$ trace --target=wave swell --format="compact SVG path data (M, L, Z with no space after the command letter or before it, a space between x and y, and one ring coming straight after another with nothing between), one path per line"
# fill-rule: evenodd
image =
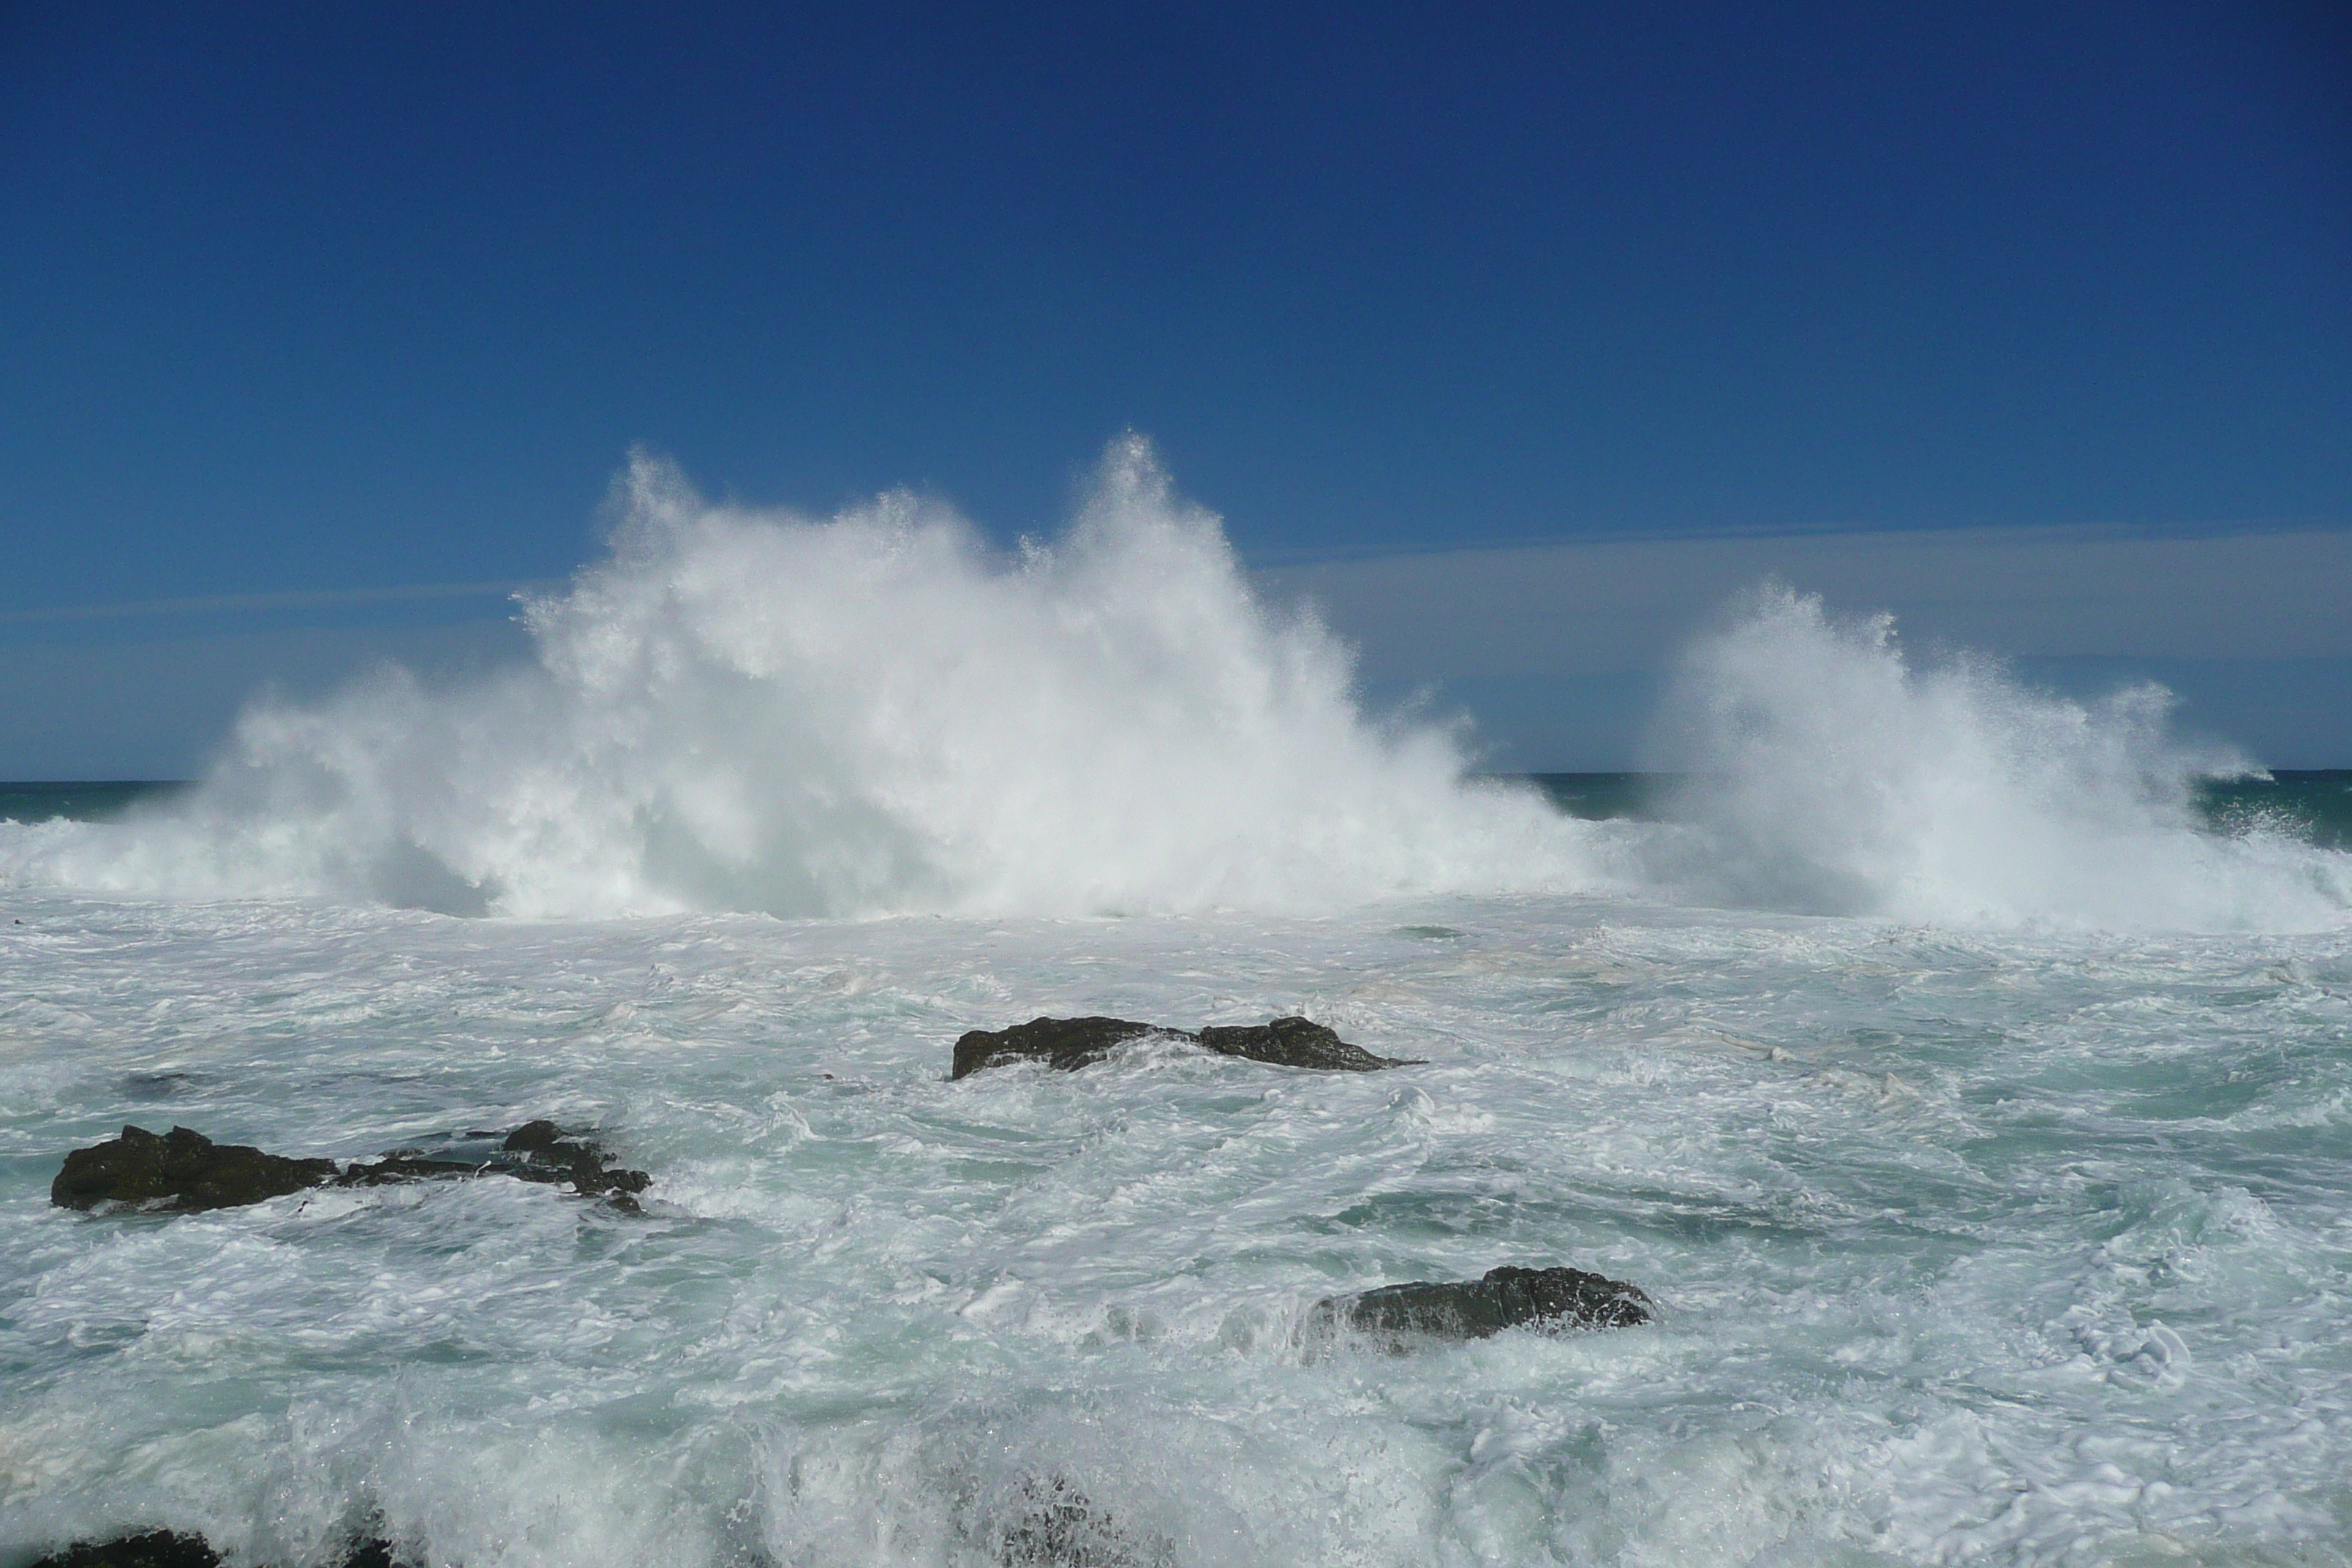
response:
M58 879L103 889L353 897L462 912L560 918L704 909L828 917L924 911L1058 915L1216 908L1314 909L1394 891L1588 885L1585 837L1528 793L1468 784L1452 733L1427 724L1369 722L1353 701L1351 653L1307 614L1277 617L1257 604L1214 516L1177 498L1145 441L1114 443L1067 537L1003 560L948 509L900 493L824 521L706 503L667 462L639 455L618 482L613 551L560 594L524 602L536 661L474 689L437 694L391 670L316 710L262 703L243 715L223 762L172 817L144 822L123 843L61 834L46 855Z
M2261 775L2259 765L2234 747L2184 740L2171 727L2172 694L2154 683L2128 686L2088 704L2032 688L1995 661L1964 652L1922 663L1905 653L1890 615L1839 618L1818 597L1769 583L1746 595L1724 626L1689 649L1661 718L1663 751L1686 778L1673 813L1692 826L1653 846L1646 858L1654 884L1706 903L1969 923L2044 922L2126 929L2308 930L2338 925L2352 904L2352 858L2259 824L2228 836L2209 831L2194 808L2200 781Z
M1845 620L1789 587L1764 585L1689 652L1662 721L1666 763L1690 777L1667 824L1581 823L1553 812L1533 791L1471 777L1456 727L1367 717L1354 697L1352 653L1308 611L1275 613L1256 598L1214 515L1177 497L1144 440L1114 442L1067 535L1003 556L948 508L899 493L824 521L703 501L668 463L639 455L616 482L612 551L558 593L523 602L536 658L478 685L437 692L391 668L313 709L266 701L247 709L212 775L170 810L117 828L58 823L0 834L0 869L14 880L188 896L310 896L537 919L717 910L822 918L922 912L1055 916L1222 909L1312 912L1391 894L1612 891L1720 905L1939 921L2280 931L2341 926L2352 903L2352 858L2276 832L2211 833L2191 810L2197 781L2257 771L2242 753L2179 738L2161 688L2133 687L2087 705L2030 689L1982 658L1915 661L1885 616Z

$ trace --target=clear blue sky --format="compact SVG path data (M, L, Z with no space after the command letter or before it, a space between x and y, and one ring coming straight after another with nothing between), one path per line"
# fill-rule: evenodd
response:
M494 596L271 601L268 597L558 577L594 551L594 505L632 442L662 447L711 491L819 510L908 482L947 494L999 537L1051 529L1107 437L1140 428L1261 567L1599 537L2116 527L2164 537L2352 529L2352 8L2337 4L1580 6L451 5L0 4L0 649L18 676L0 702L0 775L187 772L251 679L314 680L382 650L461 663L509 646ZM2128 664L2172 678L2215 729L2245 731L2281 762L2352 761L2352 645L2189 645L2158 631L2090 650L1995 647L2065 679ZM1491 707L1502 756L1536 766L1622 762L1652 655L1611 668L1414 669L1407 632L1365 628L1369 672ZM91 608L215 597L236 603L91 616Z

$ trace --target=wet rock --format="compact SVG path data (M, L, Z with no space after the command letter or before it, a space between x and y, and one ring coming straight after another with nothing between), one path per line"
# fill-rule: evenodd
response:
M1299 1016L1285 1016L1263 1026L1203 1027L1195 1037L1203 1047L1219 1054L1263 1062L1326 1071L1367 1071L1423 1063L1415 1059L1381 1058L1341 1039L1331 1028Z
M1211 1026L1196 1032L1115 1018L1097 1016L1064 1019L1044 1016L998 1031L969 1031L955 1043L950 1079L959 1079L982 1068L1020 1061L1043 1061L1056 1070L1074 1070L1101 1059L1117 1047L1141 1037L1154 1036L1184 1040L1218 1054L1279 1065L1322 1070L1364 1071L1420 1063L1376 1056L1340 1039L1331 1028L1297 1016L1279 1017L1264 1026Z
M1506 1329L1524 1326L1551 1331L1632 1326L1651 1321L1652 1302L1639 1288L1591 1272L1564 1268L1532 1269L1505 1266L1491 1270L1479 1280L1453 1283L1416 1282L1390 1286L1318 1302L1310 1313L1310 1324L1330 1331L1344 1329L1384 1342L1391 1350L1404 1350L1418 1339L1466 1340L1488 1337Z
M30 1568L223 1568L224 1560L202 1536L164 1531L121 1536L105 1542L78 1542L32 1564ZM351 1542L338 1568L403 1568L404 1561L386 1542L372 1537Z
M335 1185L347 1187L380 1185L422 1180L463 1178L480 1174L489 1168L484 1164L395 1154L375 1162L354 1162L336 1179Z
M534 1120L516 1129L505 1136L501 1146L506 1152L529 1152L552 1149L565 1144L570 1138L555 1122L546 1120Z
M583 1135L565 1132L551 1121L533 1121L508 1134L500 1148L507 1158L494 1162L494 1168L523 1180L556 1184L569 1182L580 1194L603 1195L616 1205L634 1212L638 1208L633 1194L643 1192L651 1184L647 1173L614 1167L604 1147Z
M321 1184L337 1177L335 1163L322 1159L293 1159L269 1154L251 1146L219 1144L183 1126L162 1136L128 1124L118 1139L68 1152L50 1191L53 1205L80 1211L119 1206L161 1212L193 1212L247 1205Z
M953 1051L950 1078L956 1080L986 1068L1017 1061L1044 1060L1055 1070L1073 1070L1097 1061L1119 1046L1146 1036L1183 1034L1148 1024L1098 1016L1064 1019L1042 1016L1001 1031L970 1031L958 1039Z
M121 1537L103 1543L79 1542L37 1562L32 1568L217 1568L222 1561L201 1537L160 1531Z
M341 1170L330 1159L292 1160L241 1145L220 1145L184 1127L162 1136L128 1125L120 1139L69 1152L51 1188L53 1204L82 1210L127 1207L153 1212L185 1212L240 1205L321 1185L358 1187L501 1174L536 1183L570 1185L583 1195L601 1196L627 1212L640 1212L635 1195L651 1184L647 1173L614 1167L602 1145L545 1121L533 1121L506 1135L498 1147L477 1159L436 1158L417 1150L402 1150L373 1162L355 1162Z

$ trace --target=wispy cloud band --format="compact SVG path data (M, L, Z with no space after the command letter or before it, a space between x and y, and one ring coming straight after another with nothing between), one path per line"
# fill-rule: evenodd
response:
M1741 587L1772 575L1851 612L1894 611L1910 640L1941 640L2012 657L2270 659L2352 658L2352 616L2345 611L2352 574L2352 530L2309 528L2234 533L2154 534L2117 528L2063 527L1602 541L1332 562L1260 571L1259 582L1278 598L1312 598L1337 629L1360 644L1368 674L1412 678L1587 673L1656 667Z
M388 603L509 596L546 586L544 582L528 580L472 583L422 584L341 590L301 590L251 594L205 595L96 605L41 607L0 612L0 625L24 625L132 618L249 613L288 609L340 607Z

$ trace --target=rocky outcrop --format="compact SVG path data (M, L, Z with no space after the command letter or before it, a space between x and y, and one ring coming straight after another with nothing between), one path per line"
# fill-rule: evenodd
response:
M1020 1061L1043 1061L1056 1070L1070 1071L1099 1060L1118 1047L1143 1037L1181 1033L1146 1024L1099 1016L1063 1019L1044 1016L998 1031L971 1030L959 1038L952 1052L950 1078L957 1080L983 1068Z
M1343 1040L1330 1028L1298 1016L1278 1017L1263 1026L1204 1027L1194 1037L1203 1047L1218 1054L1267 1063L1328 1071L1369 1071L1424 1063L1416 1060L1379 1057Z
M1310 1311L1309 1325L1327 1333L1345 1329L1401 1351L1419 1341L1479 1339L1519 1326L1552 1331L1633 1326L1651 1321L1653 1303L1639 1288L1593 1273L1560 1267L1535 1269L1505 1266L1491 1270L1479 1280L1451 1283L1411 1282L1321 1300Z
M121 1537L102 1543L79 1542L37 1562L32 1568L217 1568L222 1561L201 1537L161 1531Z
M1279 1017L1263 1026L1210 1026L1195 1032L1100 1016L1063 1019L1044 1016L998 1031L969 1031L956 1042L950 1078L959 1079L983 1068L1020 1061L1042 1061L1055 1070L1073 1070L1100 1060L1120 1046L1150 1036L1183 1040L1220 1055L1317 1070L1367 1071L1421 1063L1377 1056L1342 1040L1332 1029L1299 1016Z
M539 1120L516 1130L478 1158L438 1158L413 1149L342 1167L327 1159L290 1159L243 1145L221 1145L184 1126L162 1135L127 1125L119 1138L69 1152L51 1189L52 1204L71 1209L184 1213L242 1205L306 1189L331 1185L351 1187L500 1174L537 1183L568 1184L581 1194L601 1196L626 1210L636 1211L635 1197L651 1181L646 1173L614 1167L602 1146L582 1135L567 1133L551 1122ZM500 1139L491 1132L468 1134L469 1139Z
M78 1542L32 1564L30 1568L223 1568L224 1560L201 1536L158 1531L120 1537L105 1542ZM339 1568L400 1568L401 1560L387 1542L371 1538L352 1542L340 1560Z
M604 1147L583 1135L566 1133L551 1121L531 1121L505 1136L500 1152L506 1158L490 1162L488 1168L528 1181L560 1184L568 1182L580 1194L603 1195L622 1207L635 1210L634 1194L643 1192L651 1183L647 1173L614 1167Z
M127 1124L118 1139L68 1152L50 1191L53 1205L80 1210L114 1206L168 1212L192 1212L247 1205L333 1181L339 1173L334 1162L323 1159L296 1159L269 1154L251 1146L216 1143L190 1130L177 1126L163 1136Z

